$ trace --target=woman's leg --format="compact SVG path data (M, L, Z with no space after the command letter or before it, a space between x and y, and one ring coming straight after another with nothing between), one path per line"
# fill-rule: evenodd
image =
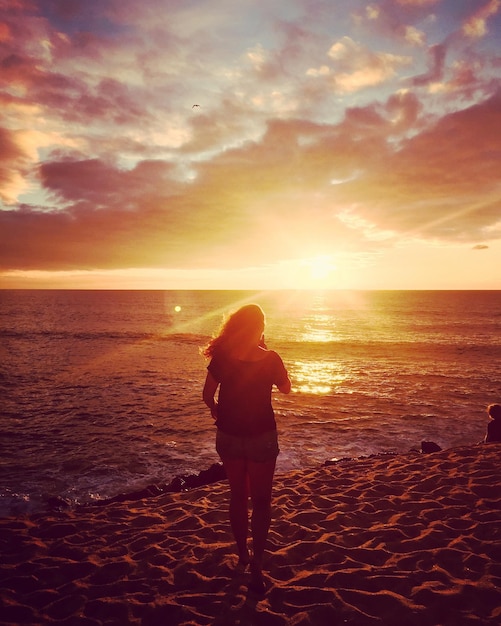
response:
M230 505L229 509L230 521L231 526L236 543L239 556L239 563L246 565L249 561L249 554L247 546L248 526L248 488L247 461L243 459L223 459L223 463L230 486Z
M274 460L260 463L256 462L248 462L248 470L251 496L253 509L251 524L253 540L253 573L257 578L261 578L261 573L265 548L271 520L271 502L273 478L276 464L276 458Z

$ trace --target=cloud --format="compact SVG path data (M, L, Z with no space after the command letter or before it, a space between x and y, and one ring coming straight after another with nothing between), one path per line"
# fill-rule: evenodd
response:
M420 46L424 46L426 41L426 34L421 30L413 26L405 26L404 31L404 37L407 42L413 45Z
M361 247L366 240L378 240L378 233L396 233L453 241L470 241L481 236L500 219L496 183L499 162L497 156L501 144L500 95L463 111L444 116L433 125L406 138L407 131L415 126L421 110L419 102L411 93L390 98L384 105L351 108L338 125L321 125L294 120L270 122L264 137L194 165L194 176L185 180L178 176L177 164L163 160L141 162L129 171L99 159L48 161L41 165L40 176L45 189L66 208L50 211L23 206L18 211L0 214L2 268L85 268L179 264L198 267L208 262L221 264L231 251L235 266L280 258L297 250L299 241L306 248L326 249L330 246ZM257 239L269 245L266 255L252 244Z
M397 4L401 6L418 7L425 7L438 4L442 0L395 0Z
M429 69L426 73L416 76L411 79L411 84L414 86L420 86L427 85L430 83L439 81L443 78L447 49L446 45L442 44L437 44L430 47L428 51L429 61Z
M463 25L462 30L465 36L471 39L476 39L484 37L488 33L487 23L488 19L498 13L501 7L501 0L489 0L487 3L466 20Z
M324 64L317 68L309 68L307 75L321 77L329 76L335 89L342 93L354 92L369 87L377 86L394 78L399 68L411 64L411 59L406 56L383 52L374 52L356 42L349 37L347 36L332 44L328 52L329 64Z
M482 9L464 19L448 9L449 1L389 0L367 4L358 16L336 11L329 2L256 3L252 2L167 3L162 0L103 0L97 11L84 1L17 2L5 5L0 33L0 268L51 269L146 267L241 267L336 250L364 252L412 237L435 242L489 241L499 236L497 188L500 149L499 79L488 26L499 8L497 2L485 2Z
M378 6L374 5L367 5L366 10L365 8L367 19L370 20L376 20L379 18L380 14L380 9Z
M489 228L498 225L490 234L492 238L499 236L499 203L497 186L501 137L501 91L480 104L445 116L422 132L402 142L398 150L381 155L380 168L372 168L370 176L365 182L366 190L359 188L359 200L364 197L362 214L371 216L372 221L402 233L415 233L421 236L451 241L470 241L487 232Z
M29 174L30 158L29 152L23 145L23 137L25 133L21 131L12 131L0 127L0 198L7 204L14 204L18 196L25 188L27 184L25 178Z
M384 2L373 3L366 6L364 13L354 15L355 21L363 25L372 33L376 32L411 46L423 47L427 40L426 27L436 19L435 13L430 12L431 8L439 5L444 0L388 0Z

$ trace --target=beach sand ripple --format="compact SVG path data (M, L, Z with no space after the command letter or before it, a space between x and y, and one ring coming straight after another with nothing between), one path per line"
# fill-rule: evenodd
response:
M268 591L262 599L248 590L249 573L239 571L227 519L228 489L224 481L182 493L171 493L132 502L118 502L35 516L0 519L2 609L0 624L56 624L94 626L135 624L140 626L255 624L262 626L307 625L453 626L496 625L501 623L501 445L495 444L452 449L431 454L386 455L349 460L277 476L266 568Z

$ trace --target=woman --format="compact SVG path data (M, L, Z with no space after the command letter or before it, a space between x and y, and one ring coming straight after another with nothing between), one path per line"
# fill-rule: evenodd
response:
M216 449L223 463L230 485L230 523L236 541L239 557L239 565L244 568L249 564L251 569L251 589L259 593L266 591L262 571L263 559L271 518L271 493L276 461L279 452L276 425L271 399L273 384L286 395L291 389L291 383L281 358L276 352L267 349L264 343L265 316L261 308L254 303L242 307L230 316L216 337L212 339L202 353L210 360L203 392L203 400L209 408L217 426ZM248 502L249 490L252 503L251 527L253 542L253 554L251 560L247 545L248 523ZM217 403L214 397L219 386Z

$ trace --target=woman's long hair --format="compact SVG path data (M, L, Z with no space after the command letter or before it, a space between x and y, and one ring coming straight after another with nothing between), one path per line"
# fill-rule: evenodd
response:
M240 346L250 346L254 342L257 344L264 330L265 320L265 316L263 311L259 305L255 304L249 304L242 307L229 316L222 326L217 335L213 337L206 347L202 350L202 354L207 358L211 358L217 353L231 354L236 349Z

